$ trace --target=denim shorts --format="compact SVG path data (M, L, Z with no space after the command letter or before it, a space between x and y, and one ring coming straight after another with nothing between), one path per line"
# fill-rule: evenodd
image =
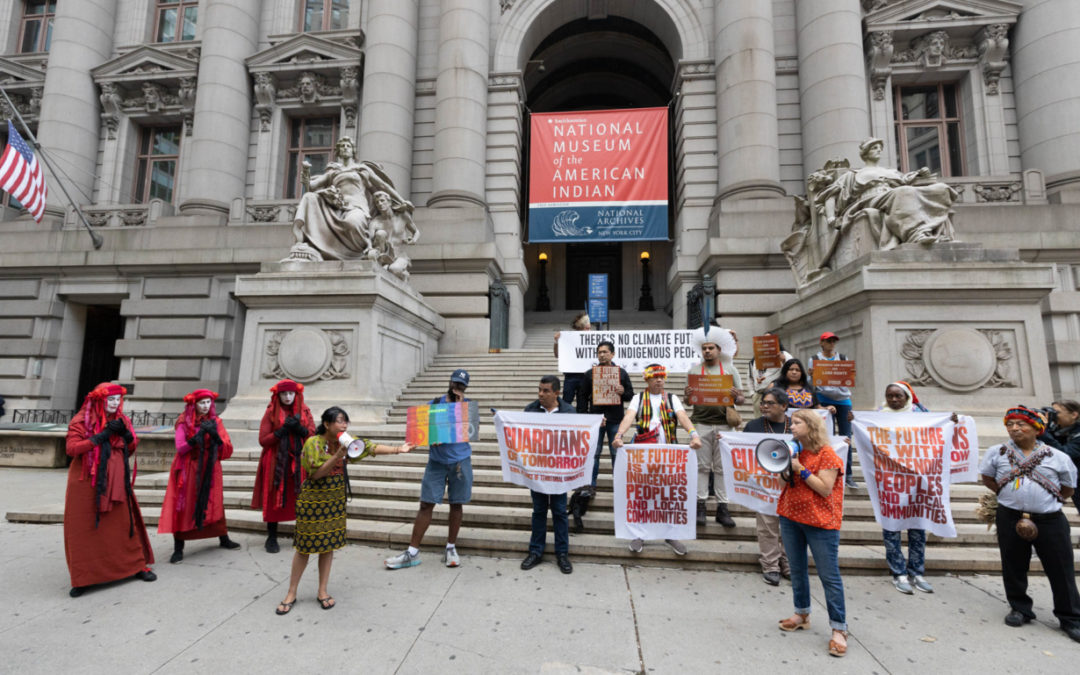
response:
M442 504L444 491L448 493L448 504L464 504L470 502L473 477L471 458L466 458L458 463L448 464L429 459L422 480L420 502L435 504Z

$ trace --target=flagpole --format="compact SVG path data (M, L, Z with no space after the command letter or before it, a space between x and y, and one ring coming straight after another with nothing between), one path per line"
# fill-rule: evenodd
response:
M100 249L103 244L103 239L100 234L94 231L87 219L77 204L72 198L66 187L61 179L60 175L52 165L46 156L40 144L12 101L4 88L0 85L0 92L33 146L37 151L37 156L42 161L52 174L63 193L74 209L91 238L94 249Z

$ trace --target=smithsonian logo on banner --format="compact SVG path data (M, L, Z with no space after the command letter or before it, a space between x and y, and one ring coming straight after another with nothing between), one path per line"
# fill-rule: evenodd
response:
M533 243L647 240L666 240L668 236L668 110L664 108L637 109L533 114L530 121L529 241Z

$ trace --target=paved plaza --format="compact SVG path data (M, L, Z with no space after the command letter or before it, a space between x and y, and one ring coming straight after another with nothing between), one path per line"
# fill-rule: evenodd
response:
M236 532L241 550L225 552L211 540L189 543L183 563L170 566L171 538L153 534L158 582L127 581L97 588L76 599L69 598L61 526L0 523L0 571L7 595L0 614L0 653L4 654L3 671L15 673L204 673L218 672L481 673L647 672L652 673L770 672L793 667L856 673L1028 672L1075 668L1080 648L1061 633L1049 607L1050 589L1042 576L1032 580L1038 622L1017 630L1001 622L1007 611L999 578L985 575L933 577L936 594L901 596L883 577L846 576L845 585L851 634L849 655L840 661L825 654L829 633L821 587L813 580L813 629L789 635L776 630L776 620L791 614L790 586L767 587L756 573L670 569L579 563L571 576L561 575L550 559L529 573L519 570L519 559L465 556L459 570L443 568L436 552L425 550L421 567L392 572L381 566L390 549L352 544L336 555L330 589L339 606L325 612L315 603L316 569L312 562L302 583L299 602L287 617L276 616L273 609L286 592L291 554L289 545L278 556L264 553L260 536ZM0 507L4 511L63 501L65 471L0 468Z

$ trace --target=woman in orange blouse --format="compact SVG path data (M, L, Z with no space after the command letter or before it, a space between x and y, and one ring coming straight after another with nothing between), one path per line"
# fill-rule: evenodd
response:
M836 480L843 468L839 457L827 443L827 433L823 421L816 413L806 410L797 410L792 414L791 434L802 449L792 457L792 478L782 492L777 507L782 538L790 565L795 614L779 622L780 630L790 631L809 628L810 598L807 546L813 555L818 574L824 588L832 635L827 649L832 656L843 657L847 650L847 628L843 586L838 563L838 554L843 506L843 484Z

